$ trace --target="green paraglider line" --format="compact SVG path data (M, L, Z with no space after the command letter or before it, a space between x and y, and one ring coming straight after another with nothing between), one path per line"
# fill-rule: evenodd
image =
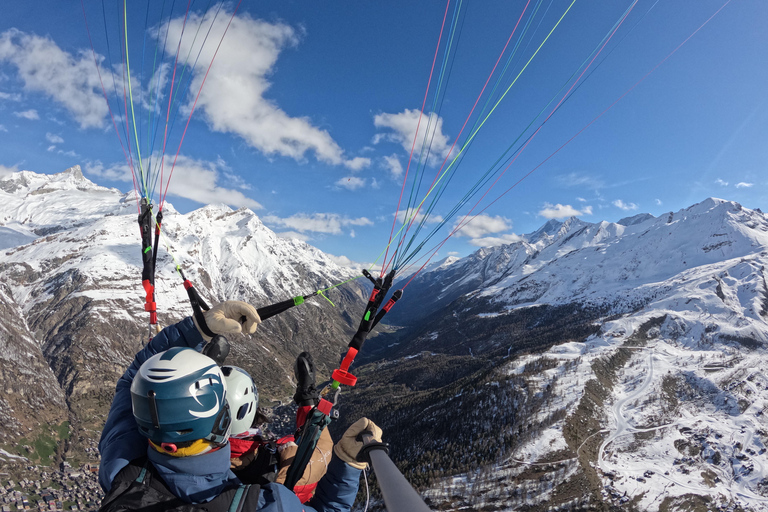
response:
M123 17L124 21L125 43L126 71L127 71L129 96L130 98L131 114L138 157L138 163L144 187L145 195L148 194L146 179L144 172L139 140L136 126L133 97L132 94L131 77L129 57L128 40L127 13L127 0L124 0L124 8ZM149 201L150 197L146 196Z
M496 174L501 171L500 167L496 171L492 172L496 166L515 145L532 125L557 97L581 68L586 64L591 56L592 60L586 67L589 68L594 60L624 21L638 1L635 0L627 9L608 32L589 56L582 62L550 100L529 123L518 136L484 174L457 203L446 216L444 220L437 225L413 251L397 263L396 268L400 269L411 261L423 247L454 214L476 194ZM527 145L530 140L574 92L573 84L566 95L533 134L529 136L522 148L515 150L508 158L517 158L516 155ZM579 83L577 89L583 85L584 81L579 82L584 73L586 68L575 82ZM434 207L434 200L433 202L425 215L429 214ZM405 250L409 248L416 235L415 233ZM495 185L495 181L491 188Z
M408 256L402 256L403 253L407 253L431 213L451 180L455 174L455 169L446 181L440 184L440 192L434 197L406 246L402 248L400 247L410 226L401 237L401 241L393 257L393 268L401 268L404 263L403 258L407 260ZM481 97L514 35L530 3L530 0L526 4L495 64L469 114L441 166L440 171L445 164L464 130ZM531 21L537 13L541 0L539 0L536 7L526 23L523 33L519 37L514 49L507 62L480 114L470 132L474 131L497 87L504 75L509 64L516 54L519 45L526 33ZM451 215L448 215L440 224L437 229L446 223ZM414 252L418 252L425 242L421 242ZM454 213L461 206L457 204L454 208Z
M526 174L477 213L472 218L476 217L484 212L537 170L596 122L636 88L669 59L725 8L732 0L726 0L724 4L705 21L692 33L676 47L672 51L613 102L570 138ZM466 220L469 215L468 213L451 233L436 246L429 250L434 251L427 261L412 275L407 283L402 287L405 288L418 275L437 252L454 233L468 223L472 219Z
M477 134L483 126L523 73L565 17L577 0L573 0L543 41L496 103L485 118L474 132L470 136L446 169L439 177L428 191L416 209L407 220L395 234L392 238L396 238L402 230L411 225L413 220L417 215L426 200L445 176L462 154L464 150ZM387 248L391 245L392 241L390 241Z

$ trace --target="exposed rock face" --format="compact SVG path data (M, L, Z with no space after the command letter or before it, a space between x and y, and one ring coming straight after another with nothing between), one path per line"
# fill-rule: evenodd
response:
M0 397L0 443L11 443L26 435L41 424L58 424L67 420L67 408L64 393L57 383L55 375L47 363L41 348L25 323L23 313L13 299L7 285L3 283L0 287L0 387L3 391Z

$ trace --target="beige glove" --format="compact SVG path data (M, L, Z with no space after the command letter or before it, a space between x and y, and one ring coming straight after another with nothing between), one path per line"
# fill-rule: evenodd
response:
M368 465L363 462L358 462L356 458L360 450L363 446L363 441L357 439L360 434L367 431L371 433L373 438L378 442L382 442L382 430L372 421L367 418L363 417L349 427L343 435L341 439L334 447L334 451L339 458L351 466L357 469L365 469Z
M323 431L301 478L296 482L295 486L301 486L315 484L325 475L329 463L330 463L333 446L333 442L328 429L326 427ZM295 457L298 447L295 442L289 442L278 446L278 474L275 480L278 483L284 484L287 476L288 470Z
M202 313L209 330L216 334L234 334L244 332L249 334L253 334L261 320L255 308L249 304L241 301L226 301L215 305L209 310ZM193 317L196 327L206 341L210 341L212 338L204 334L197 322Z

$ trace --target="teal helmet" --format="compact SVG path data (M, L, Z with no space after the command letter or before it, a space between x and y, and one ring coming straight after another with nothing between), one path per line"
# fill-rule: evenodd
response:
M133 413L141 433L155 443L175 443L204 439L220 445L226 444L231 422L230 410L227 401L227 386L221 370L214 360L190 348L176 347L154 355L142 364L131 385L131 393Z
M224 376L228 391L227 394L227 400L233 417L232 422L231 431L232 435L241 434L250 428L257 412L258 402L258 391L249 373L241 368L233 366L222 366L221 370Z

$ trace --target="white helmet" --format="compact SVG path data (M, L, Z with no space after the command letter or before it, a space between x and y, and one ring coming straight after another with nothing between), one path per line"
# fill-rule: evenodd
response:
M241 368L233 366L222 366L221 369L227 388L226 398L232 413L231 434L236 435L244 432L250 428L255 417L258 405L258 392L250 374Z

